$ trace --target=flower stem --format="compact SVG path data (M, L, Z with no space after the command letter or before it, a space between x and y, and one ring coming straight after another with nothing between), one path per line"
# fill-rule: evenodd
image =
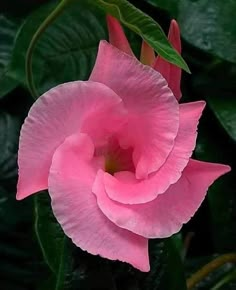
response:
M34 99L37 99L38 95L35 85L33 76L32 65L32 59L34 50L37 42L40 37L45 31L51 23L53 23L56 18L61 14L66 6L70 1L71 0L61 0L59 4L56 7L41 24L33 36L29 45L26 55L25 69L26 71L26 80L29 90L31 94Z
M199 283L201 281L212 272L220 267L226 263L236 263L236 254L234 253L228 253L230 254L225 254L218 257L213 260L204 266L190 277L187 281L187 289L189 290L193 289L195 285Z

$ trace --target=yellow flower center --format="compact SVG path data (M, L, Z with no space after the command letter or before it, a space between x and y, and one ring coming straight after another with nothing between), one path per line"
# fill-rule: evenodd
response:
M112 175L117 172L119 171L119 167L120 167L115 157L114 159L112 156L107 156L105 162L105 171L111 174Z

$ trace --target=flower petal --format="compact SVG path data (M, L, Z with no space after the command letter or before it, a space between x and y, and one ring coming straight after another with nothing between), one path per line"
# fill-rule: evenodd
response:
M181 69L173 64L170 63L164 59L159 56L158 56L155 63L154 63L153 67L162 74L167 81L169 86L173 92L177 100L180 100L182 94L181 93L180 87L181 77ZM180 33L178 23L174 20L172 20L170 26L168 38L170 42L176 50L180 53L181 53L181 44Z
M96 193L98 205L102 211L109 219L120 227L124 228L147 238L165 238L179 231L183 224L189 221L201 204L206 194L208 188L217 178L230 170L229 166L198 161L190 160L181 177L176 184L173 184L163 195L158 195L156 199L148 203L136 205L125 205L111 200L106 194L102 180L103 175L102 169L99 173L93 186L93 192Z
M91 80L103 83L112 89L121 97L128 112L128 118L127 125L121 133L119 139L122 148L134 147L133 157L136 168L136 174L137 178L143 178L152 172L156 171L165 161L168 155L173 147L179 124L179 111L177 101L168 87L164 78L157 72L150 67L143 65L136 59L122 52L106 42L101 40L95 66L90 77Z
M134 55L122 27L119 21L115 18L110 15L107 15L106 20L107 18L107 24L109 35L109 42L116 47L122 51L132 56L134 56Z
M156 198L158 194L165 192L169 186L177 181L180 177L183 170L188 163L196 142L198 121L202 113L205 103L203 100L198 102L186 103L180 105L180 125L173 149L172 150L162 167L156 172L150 175L147 179L141 180L137 180L135 176L132 172L123 172L117 173L113 176L106 173L104 177L105 190L110 198L116 201L126 204L136 204L148 202Z
M105 217L98 207L96 198L91 191L98 167L91 159L91 152L92 142L90 138L83 134L69 136L62 145L55 152L50 170L49 179L49 191L52 201L52 207L55 215L67 236L69 236L76 245L92 254L97 255L113 260L120 260L131 264L142 271L149 271L148 245L148 241L144 238L118 227ZM90 148L87 153L80 154L86 147Z
M148 43L143 40L142 43L141 51L140 60L142 63L150 66L154 63L155 59L155 54L154 50Z
M116 126L120 127L120 122L117 122L117 114L121 111L122 103L121 99L111 90L101 83L76 81L60 85L48 91L35 102L30 111L21 130L19 150L18 158L19 172L17 199L22 199L37 191L48 188L48 175L53 154L55 150L64 140L68 136L81 130L88 133L96 139L100 136L106 134L110 129L115 130ZM99 123L99 130L96 129ZM106 121L109 116L109 122Z

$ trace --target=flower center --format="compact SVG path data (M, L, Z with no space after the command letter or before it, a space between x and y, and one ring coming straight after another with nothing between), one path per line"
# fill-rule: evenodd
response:
M120 147L119 143L116 139L112 138L111 138L105 148L103 148L100 152L105 158L105 171L113 175L117 172L122 171L130 171L135 172L135 169L132 158L133 148L124 149Z
M111 174L112 175L117 172L121 170L119 170L120 167L118 163L118 160L114 160L116 159L112 157L114 156L107 156L105 162L105 171Z

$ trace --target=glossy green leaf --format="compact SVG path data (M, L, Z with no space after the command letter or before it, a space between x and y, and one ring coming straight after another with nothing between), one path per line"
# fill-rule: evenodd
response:
M150 290L186 290L186 282L184 274L184 269L183 264L181 260L180 254L176 246L175 238L168 238L170 239L154 240L150 240L149 243L150 258L151 266L151 271L145 275L142 281L141 285L142 285L141 289Z
M30 200L22 203L17 202L15 198L15 194L17 171L17 162L18 138L21 121L19 117L1 110L0 113L0 193L0 250L0 274L1 288L11 290L16 289L23 290L33 287L34 280L35 254L33 247L32 228L32 205ZM2 110L4 106L0 106Z
M177 250L171 246L176 245L168 240L149 240L149 252L151 268L149 273L145 273L141 272L128 264L117 261L110 261L97 256L90 255L78 248L74 249L75 266L73 270L72 289L93 289L116 290L134 290L132 289L141 290L185 290L185 279L183 273L183 266Z
M224 1L220 0L201 0L197 1L185 0L179 2L179 7L178 20L180 24L183 38L193 45L205 51L216 55L224 59L236 63L236 27L235 23L236 13L236 1L228 1L226 6Z
M37 43L33 56L33 74L36 86L40 93L44 92L50 88L64 82L76 80L87 80L94 64L97 52L99 41L107 38L105 27L105 15L96 9L91 9L86 2L80 1L81 2L69 4L62 13L47 29L42 35ZM21 81L25 82L25 55L32 37L39 26L55 7L53 4L44 6L31 15L26 21L22 27L17 39L13 54L13 60L11 68L11 74Z
M2 184L8 180L16 178L17 174L16 161L17 157L18 143L18 137L20 129L21 123L19 118L6 112L0 111L0 153L1 151L0 158L0 180Z
M0 186L0 217L1 221L0 228L0 273L1 289L13 290L17 289L21 290L30 289L34 289L35 261L35 254L31 228L32 226L31 222L32 218L32 205L30 200L19 204L15 199L14 184L12 181L7 183L7 187L11 186L12 190ZM39 277L41 277L41 273L39 273Z
M199 95L204 95L210 108L222 126L233 140L236 141L236 97L235 99L236 83L235 81L236 77L236 64L225 62L220 59L211 57L207 62L206 60L201 63L202 68L200 73L193 75L193 90L199 93Z
M2 14L0 14L0 98L5 95L17 86L18 82L7 75L8 71L8 67L11 59L11 55L13 47L14 40L17 30L19 26L19 21L13 18L8 17Z
M175 236L165 240L165 250L167 254L167 267L163 278L162 279L160 289L167 290L187 290L183 263L181 259L181 252L179 252L178 245L176 244L176 240Z
M90 290L94 289L111 290L117 290L121 288L116 287L116 277L119 276L119 268L120 264L115 262L110 261L99 256L90 255L85 251L83 251L79 248L74 247L73 251L75 263L73 270L72 279L70 283L72 289L75 290L86 289ZM128 290L127 283L126 279L126 289ZM126 267L126 274L128 267Z
M32 200L28 199L21 202L16 201L17 162L17 156L19 135L20 129L24 116L25 110L21 111L22 107L26 106L26 102L25 98L21 98L19 105L16 101L22 93L19 89L15 100L12 96L0 100L0 221L0 285L0 289L16 290L36 289L36 283L43 277L44 273L43 267L41 267L41 261L38 255L39 251L37 249L33 231L33 207Z
M236 207L235 184L235 172L232 171L219 179L212 185L208 191L207 197L209 205L209 214L212 232L212 237L214 246L216 251L221 252L236 250L236 238L235 217ZM197 145L195 152L197 158L204 161L221 163L230 165L234 164L232 157L234 154L235 150L233 145L219 129L216 122L209 116L203 120L199 129L199 133Z
M50 290L64 290L66 279L67 271L70 270L71 262L71 258L67 243L67 238L64 234L60 226L56 220L52 212L49 196L47 192L42 192L35 197L35 230L45 261L53 272L52 276L52 280L53 288Z
M18 32L12 54L12 59L10 65L10 69L9 74L20 82L25 85L26 84L25 75L25 61L26 53L33 36L37 30L40 25L51 11L53 10L56 4L55 2L49 2L49 4L43 6L31 14L24 22Z
M180 1L172 0L147 0L152 4L158 7L166 9L171 15L177 19L180 25L182 37L188 42L194 46L204 51L215 55L225 60L236 63L236 27L235 23L236 13L236 1L227 1L227 5L223 0L184 0Z
M176 16L178 13L178 5L180 1L178 0L146 0L146 1L154 6L155 6L162 9L166 10L170 13L172 17L176 17Z
M141 289L152 290L159 290L164 275L165 275L167 267L167 260L166 262L167 254L165 249L165 245L164 240L149 240L149 248L150 268L150 272L146 274L147 273L143 274L143 276L141 282Z
M156 52L168 61L180 67L189 72L188 66L179 54L172 47L169 43L160 25L156 22L150 17L125 0L94 0L89 3L96 5L104 10L108 14L112 15L118 19L126 26L131 30L135 32L143 38L150 46L154 48Z
M207 98L208 103L210 107L214 113L221 124L234 141L236 141L236 100L235 96L229 97L224 97L222 93L222 96L216 96Z

